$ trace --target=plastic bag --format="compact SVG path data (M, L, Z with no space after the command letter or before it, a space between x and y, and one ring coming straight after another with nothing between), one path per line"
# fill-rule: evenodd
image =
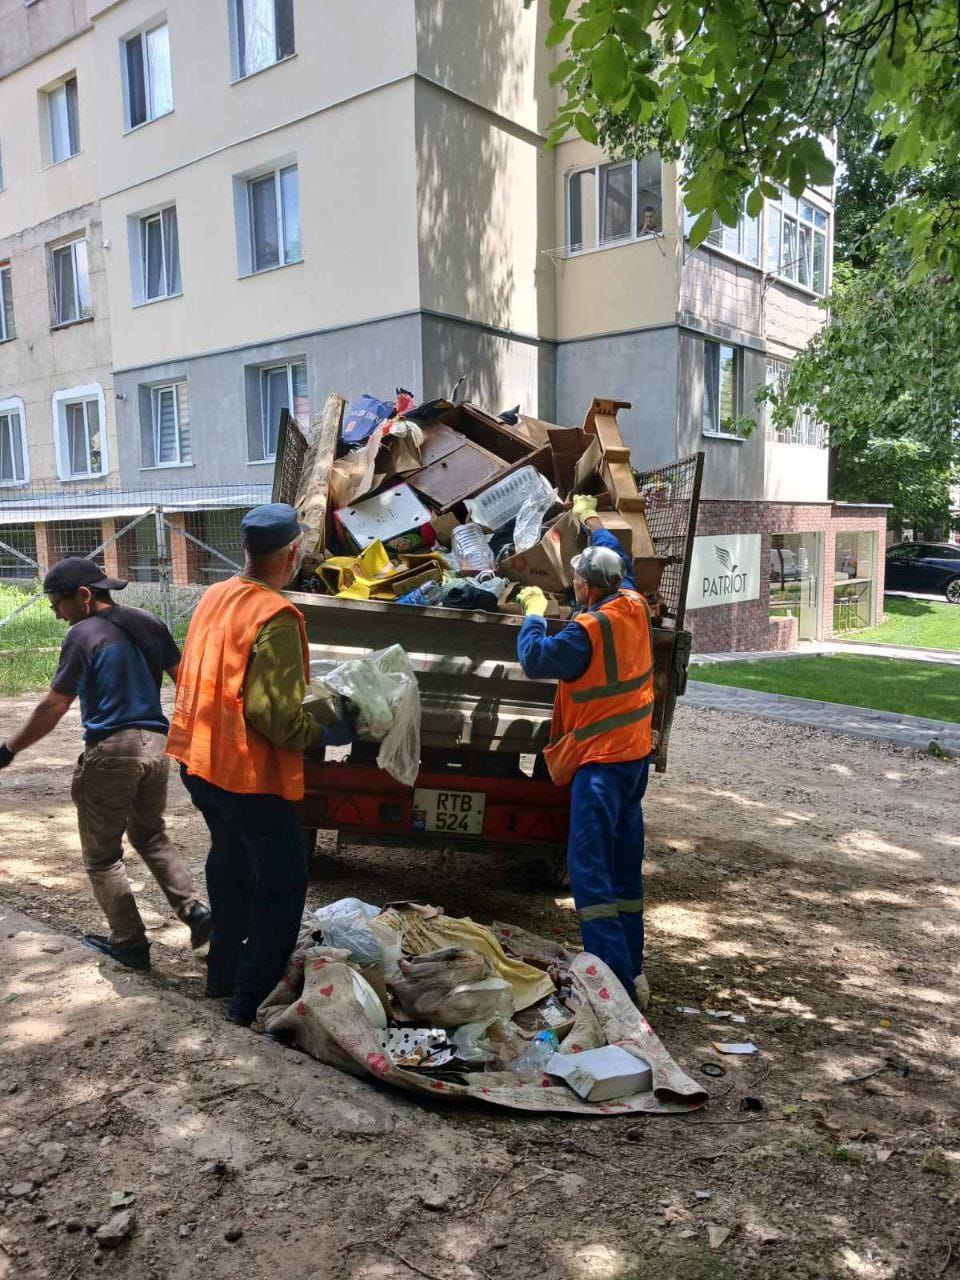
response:
M459 1026L465 1023L488 1021L496 1016L510 1016L513 1006L509 985L502 979L492 976L490 963L477 953L453 946L400 962L401 976L391 984L394 996L407 1015L415 1019L429 1020L439 1026Z
M356 736L382 742L377 759L378 766L404 785L412 787L419 771L421 706L416 676L406 654L400 646L394 645L361 659L350 660L320 674L320 682L348 699L357 709Z
M516 553L524 552L534 547L541 540L543 520L550 507L559 501L559 496L556 490L549 487L545 480L543 491L531 495L525 499L516 516L514 531L514 544Z
M372 931L368 922L380 914L380 908L363 902L356 898L344 898L315 911L314 915L320 925L325 946L344 949L349 952L350 960L363 965L380 964L384 958L379 935Z

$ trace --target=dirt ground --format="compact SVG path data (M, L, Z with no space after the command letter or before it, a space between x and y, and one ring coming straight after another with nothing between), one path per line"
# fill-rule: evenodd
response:
M0 1275L78 1280L103 1274L139 1280L245 1276L287 1280L535 1280L930 1279L960 1277L960 1137L957 1096L960 899L960 765L807 730L680 708L668 774L653 779L648 795L647 914L654 1026L679 1062L714 1094L706 1110L678 1118L563 1119L425 1106L345 1075L221 1021L222 1009L201 997L201 968L135 856L130 868L154 941L154 974L129 975L70 940L102 924L81 869L67 782L79 743L76 717L0 777ZM361 849L321 861L309 892L313 906L351 893L376 903L401 897L436 903L450 912L576 936L571 900L526 868L495 857ZM177 783L169 823L197 876L202 873L204 831ZM132 1193L133 1233L117 1250L99 1249L91 1231L108 1220L112 1192ZM724 1060L725 1077L705 1080L716 1039L751 1039L756 1057ZM677 1012L677 1005L740 1012L746 1024ZM0 703L0 738L32 702Z

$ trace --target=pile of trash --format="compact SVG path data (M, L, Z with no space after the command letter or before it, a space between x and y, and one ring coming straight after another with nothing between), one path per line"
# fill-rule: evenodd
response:
M350 897L321 908L308 918L284 977L258 1011L258 1022L272 1035L287 1040L326 1064L414 1091L526 1110L604 1115L630 1112L677 1113L704 1105L706 1092L679 1068L610 970L597 958L507 924L481 925L469 919L449 917L439 908L401 901L381 908Z
M571 561L586 539L570 508L574 493L595 495L601 526L616 535L634 561L637 589L652 595L658 591L665 560L656 555L644 513L645 499L639 490L616 421L624 402L594 399L582 427L562 427L512 411L495 417L472 405L436 400L417 405L410 394L399 389L392 403L365 394L350 402L332 393L310 427L295 503L308 529L300 588L346 599L518 614L517 592L525 585L541 586L548 598L547 616L568 617L572 583Z

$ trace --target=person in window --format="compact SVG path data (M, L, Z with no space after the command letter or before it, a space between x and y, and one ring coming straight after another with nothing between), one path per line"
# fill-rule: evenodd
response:
M657 213L654 206L648 205L641 210L641 219L638 231L639 236L655 234L659 232Z
M123 834L143 859L179 918L188 925L194 949L206 944L211 934L211 914L199 897L185 865L166 834L164 818L169 767L165 752L168 723L161 708L160 691L164 671L175 681L181 653L167 627L151 613L115 604L109 593L125 588L128 583L107 577L91 559L68 556L47 573L43 585L56 616L70 625L51 686L24 726L0 747L0 769L9 765L17 754L51 733L78 695L86 743L73 776L72 797L77 809L82 855L95 895L110 925L110 935L84 934L83 942L132 969L150 969L150 947L123 861Z
M642 1009L649 1003L650 989L644 969L643 878L644 826L642 808L652 752L651 719L655 700L650 612L644 597L635 590L630 559L613 534L599 526L595 499L581 494L573 499L573 512L590 531L590 546L572 561L574 594L582 611L556 635L547 634L545 621L546 597L538 587L526 587L518 597L526 616L518 638L518 659L527 678L558 680L549 745L543 753L553 781L559 786L571 785L571 809L567 864L585 949L605 961Z

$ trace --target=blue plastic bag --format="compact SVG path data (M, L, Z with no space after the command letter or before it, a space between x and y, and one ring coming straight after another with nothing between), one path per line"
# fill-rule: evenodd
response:
M367 440L374 430L394 412L393 404L381 401L366 393L351 402L345 414L341 431L341 439L344 443L352 445L360 444Z

